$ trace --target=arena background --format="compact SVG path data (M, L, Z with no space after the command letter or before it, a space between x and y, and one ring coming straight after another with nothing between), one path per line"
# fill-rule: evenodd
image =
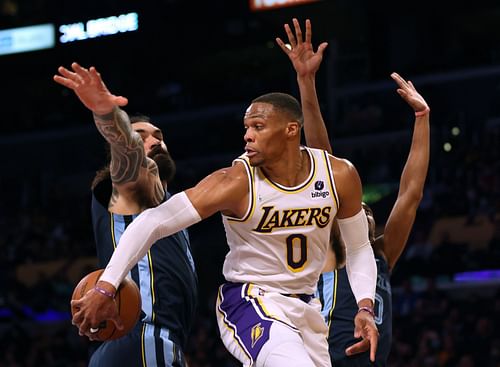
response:
M129 97L128 113L147 113L164 131L165 139L178 166L177 178L170 189L175 192L189 187L214 169L227 165L243 150L242 114L251 99L263 93L280 90L298 96L294 72L287 58L275 44L275 36L285 37L283 25L294 17L313 21L313 43L330 42L317 80L320 101L336 155L350 159L356 165L364 184L365 198L373 207L380 231L394 202L399 178L409 147L414 115L397 94L389 73L396 71L413 82L431 106L431 160L425 193L409 243L393 274L394 340L389 366L500 366L500 291L500 134L500 4L496 1L454 2L419 2L326 0L252 12L249 0L215 1L98 1L0 0L0 49L10 46L3 30L40 24L52 24L57 37L53 47L37 51L0 55L2 130L0 137L1 176L0 185L0 366L86 366L86 342L70 324L69 297L79 277L96 267L90 220L90 183L96 170L105 164L104 141L96 130L91 116L74 95L51 80L59 65L69 66L72 61L98 67L111 91ZM219 215L190 228L191 238L200 280L200 308L187 353L191 367L237 366L220 343L213 308L226 247ZM62 43L60 27L135 12L138 30Z

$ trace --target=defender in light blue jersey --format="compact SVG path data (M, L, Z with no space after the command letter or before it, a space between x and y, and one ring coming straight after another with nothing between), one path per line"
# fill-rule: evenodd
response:
M390 351L392 332L392 308L390 274L405 246L415 219L417 210L423 194L424 185L428 169L430 144L429 108L425 100L416 90L411 82L403 79L396 73L392 73L391 78L398 84L397 92L415 112L415 118L412 145L401 177L398 196L386 224L382 235L375 239L375 224L372 211L363 204L369 223L370 238L377 264L377 285L373 311L356 303L347 275L346 267L343 265L345 257L338 234L332 234L332 247L326 262L323 274L320 277L316 294L322 302L322 313L329 328L329 350L333 366L385 366ZM313 52L310 21L306 21L306 35L304 41L298 21L294 20L295 36L288 25L284 25L289 39L289 48L279 39L278 43L289 58L296 72L303 108L305 137L308 146L333 152L320 109L316 93L315 76L321 62L326 43L321 44L317 52ZM371 313L379 331L378 346L370 345L370 339L365 337L357 324L357 319L363 314ZM355 339L355 335L364 337Z

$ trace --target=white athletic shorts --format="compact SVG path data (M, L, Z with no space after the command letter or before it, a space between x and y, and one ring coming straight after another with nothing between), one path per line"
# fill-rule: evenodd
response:
M217 317L221 338L228 351L247 367L331 367L327 338L328 328L320 312L321 308L320 301L312 295L284 295L279 293L266 291L256 285L247 283L235 283L227 282L220 286L216 305Z

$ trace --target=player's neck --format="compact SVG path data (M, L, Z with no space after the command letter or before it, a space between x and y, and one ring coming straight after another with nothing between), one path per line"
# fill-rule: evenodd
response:
M309 157L309 155L306 150L298 150L283 157L274 164L262 167L262 169L267 178L274 182L287 187L294 187L299 185L305 181L309 175L311 164Z

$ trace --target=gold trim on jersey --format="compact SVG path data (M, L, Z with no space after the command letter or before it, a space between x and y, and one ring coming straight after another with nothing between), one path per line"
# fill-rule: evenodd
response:
M337 193L335 183L333 171L329 157L331 155L326 151L323 152L327 173L329 173L328 174L330 190L332 191L332 195L333 195L336 207L336 212L338 212L339 206L338 194Z
M334 282L333 295L333 299L332 306L329 312L328 323L328 329L330 329L332 318L333 312L335 308L336 304L337 289L338 279L338 271L336 268L334 271Z
M311 169L308 177L305 182L295 187L287 187L273 181L266 177L263 171L259 169L260 173L266 182L279 191L288 194L294 193L298 193L304 191L314 179L316 175L316 162L313 154L304 146L302 150L306 151L310 158L311 164Z
M156 312L154 311L155 301L154 279L153 268L151 250L148 250L147 254L150 277L150 286L152 302L151 309L152 310L151 321L154 322L156 318Z
M141 352L142 362L142 366L145 367L147 366L146 362L145 349L145 331L146 325L144 322L142 326L141 337Z
M253 168L250 164L247 157L243 157L236 158L233 162L242 162L247 172L248 181L249 187L249 204L248 202L249 207L246 213L242 218L238 218L224 215L228 221L239 222L244 222L251 218L256 206L255 189L255 182L254 177L255 173Z
M108 211L108 213L110 216L110 225L111 237L114 250L116 249L117 245L116 246L115 232L114 214Z

